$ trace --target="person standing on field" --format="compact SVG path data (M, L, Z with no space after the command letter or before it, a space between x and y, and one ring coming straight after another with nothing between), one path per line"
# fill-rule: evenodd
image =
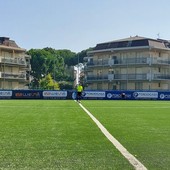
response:
M76 88L77 94L77 98L76 96L77 102L81 102L82 93L83 91L83 86L79 83Z

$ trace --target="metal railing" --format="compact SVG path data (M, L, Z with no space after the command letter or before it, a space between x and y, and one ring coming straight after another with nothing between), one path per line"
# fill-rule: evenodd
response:
M161 80L159 79L164 80L162 79L166 80L170 80L170 75L168 74L154 74L153 79L157 80Z
M15 73L8 73L0 72L0 78L11 79L26 79L26 73L17 73L19 74Z
M117 80L146 80L147 78L147 74L115 74L114 79Z
M114 74L111 76L110 74L106 75L99 75L101 76L95 75L91 75L86 77L86 80L89 81L104 81L108 80L109 81L116 80L120 80L124 81L131 80L131 81L136 80L150 80L148 81L155 80L165 80L170 79L170 75L168 74L149 74L145 73L143 74Z
M164 64L169 65L170 65L170 60L166 59L161 59L146 57L138 58L130 57L132 58L120 59L121 58L113 59L103 59L91 61L87 63L87 67L105 66L109 66L124 65L129 65L133 64L131 65L140 64L145 64L149 65L153 64L166 65Z
M0 63L1 63L5 64L3 63L8 64L13 64L22 65L26 66L26 60L22 58L16 58L4 57L0 56Z

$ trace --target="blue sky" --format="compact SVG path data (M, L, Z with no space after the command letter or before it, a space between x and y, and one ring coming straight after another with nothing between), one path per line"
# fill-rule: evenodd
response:
M79 52L88 48L93 47L98 43L110 41L137 35L152 38L158 38L158 33L160 38L170 40L170 0L0 0L0 14L1 18L0 25L0 37L6 36L15 41L19 46L28 50L32 48L36 49L38 48L51 47L55 49L68 49L74 52Z

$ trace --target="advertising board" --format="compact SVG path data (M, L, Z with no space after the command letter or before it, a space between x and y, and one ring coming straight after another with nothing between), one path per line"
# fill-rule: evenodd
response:
M4 91L0 91L0 98L3 99L10 99L12 96L12 91L8 91L2 90Z
M67 91L43 91L42 95L44 99L59 99L64 98L64 100L67 96Z

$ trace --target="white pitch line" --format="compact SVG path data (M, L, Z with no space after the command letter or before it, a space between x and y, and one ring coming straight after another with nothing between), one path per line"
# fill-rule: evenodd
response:
M120 152L132 165L136 170L147 170L147 168L138 160L130 153L127 150L117 139L113 137L103 125L88 111L83 105L79 103L80 107L89 115L99 128L102 132L107 138Z

